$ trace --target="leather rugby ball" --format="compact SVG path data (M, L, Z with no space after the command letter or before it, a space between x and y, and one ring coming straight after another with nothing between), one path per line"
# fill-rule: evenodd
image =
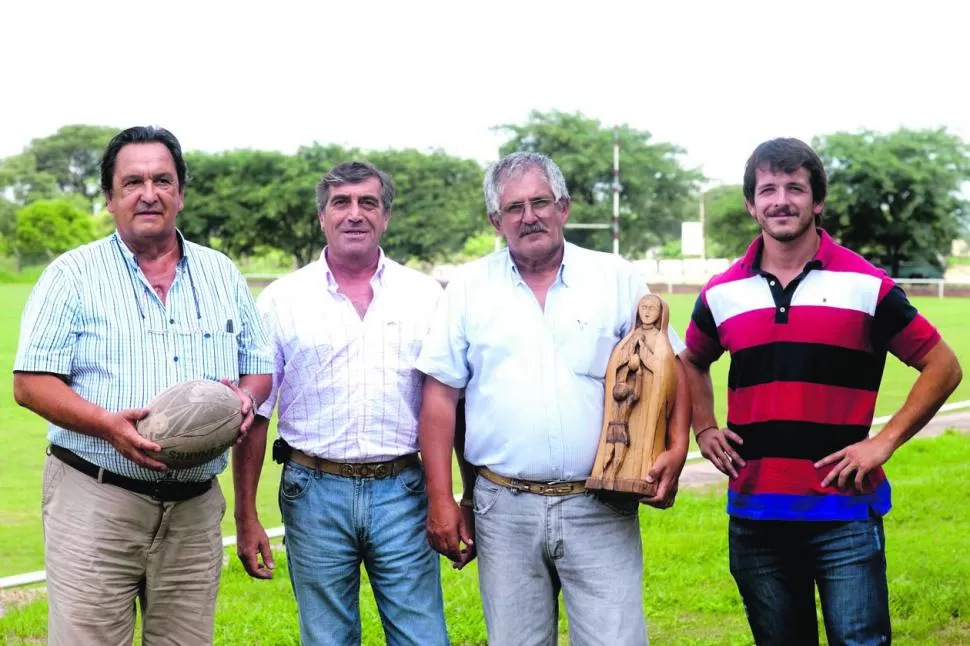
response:
M136 423L137 432L162 447L160 452L145 452L174 470L198 466L218 457L230 447L238 438L243 419L240 410L240 400L232 389L217 381L193 380L171 386L160 393L148 404L149 415Z

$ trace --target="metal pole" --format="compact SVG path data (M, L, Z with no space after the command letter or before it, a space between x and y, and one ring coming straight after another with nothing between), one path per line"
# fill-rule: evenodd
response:
M619 255L619 235L620 227L619 200L621 188L619 178L619 127L614 125L613 150L613 251L614 255Z
M701 259L706 261L706 243L705 220L705 194L702 189L700 197L699 216L702 247L701 252Z

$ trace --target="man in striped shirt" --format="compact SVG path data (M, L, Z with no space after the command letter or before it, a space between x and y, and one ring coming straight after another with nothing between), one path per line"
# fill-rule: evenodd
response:
M960 368L953 351L886 274L835 241L819 226L826 193L826 179L821 160L809 146L795 139L777 139L760 144L748 161L744 178L745 205L762 230L743 257L722 274L710 280L697 299L682 355L692 390L693 423L701 453L730 478L728 497L730 564L757 644L818 644L814 589L817 583L829 644L887 644L891 638L882 516L890 510L890 486L881 466L933 416L962 378ZM868 437L887 351L921 372L906 401L878 435ZM731 354L727 428L721 429L715 420L709 366L726 350Z
M146 404L164 388L193 379L227 380L239 396L245 431L251 422L255 406L268 395L272 365L265 336L245 280L225 255L185 240L176 229L176 217L183 205L186 168L178 140L164 128L134 127L117 134L106 147L101 164L101 181L108 210L113 214L117 230L112 235L64 254L48 266L33 290L23 313L14 379L15 400L48 420L50 447L44 473L42 503L49 602L49 640L51 644L132 644L136 597L140 602L145 643L203 644L212 642L214 609L223 556L220 524L226 505L215 476L227 466L227 453L195 468L171 470L147 454L160 448L139 434L134 424L147 415Z
M437 554L429 547L424 530L427 507L424 475L418 459L417 423L423 377L414 365L442 290L435 279L387 259L378 243L390 220L395 188L390 177L369 163L347 162L330 169L317 186L318 218L327 242L319 260L270 284L260 295L257 304L270 336L275 360L272 392L258 412L249 443L236 453L236 519L239 557L251 577L270 578L274 567L267 537L256 513L255 495L264 455L268 421L277 406L279 439L273 457L285 463L281 476L279 500L285 530L289 573L298 606L302 643L315 646L360 644L362 636L359 609L360 565L365 567L380 612L387 642L394 645L439 646L448 644Z

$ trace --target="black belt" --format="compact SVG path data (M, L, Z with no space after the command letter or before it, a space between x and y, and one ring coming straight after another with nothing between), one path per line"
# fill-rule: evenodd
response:
M164 478L154 481L140 480L126 477L106 470L85 460L71 451L57 445L51 444L48 449L49 453L71 467L86 475L96 479L103 483L113 485L135 493L146 495L162 502L170 502L183 501L196 497L206 492L212 487L213 479L202 482L182 482Z

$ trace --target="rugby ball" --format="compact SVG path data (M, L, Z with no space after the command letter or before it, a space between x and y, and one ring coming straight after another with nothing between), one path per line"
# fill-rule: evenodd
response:
M233 390L220 382L205 380L193 380L174 385L158 394L148 405L149 414L136 424L137 432L162 447L160 452L145 452L171 468L178 469L187 468L203 464L219 456L229 448L238 438L243 419L240 409L240 400Z

